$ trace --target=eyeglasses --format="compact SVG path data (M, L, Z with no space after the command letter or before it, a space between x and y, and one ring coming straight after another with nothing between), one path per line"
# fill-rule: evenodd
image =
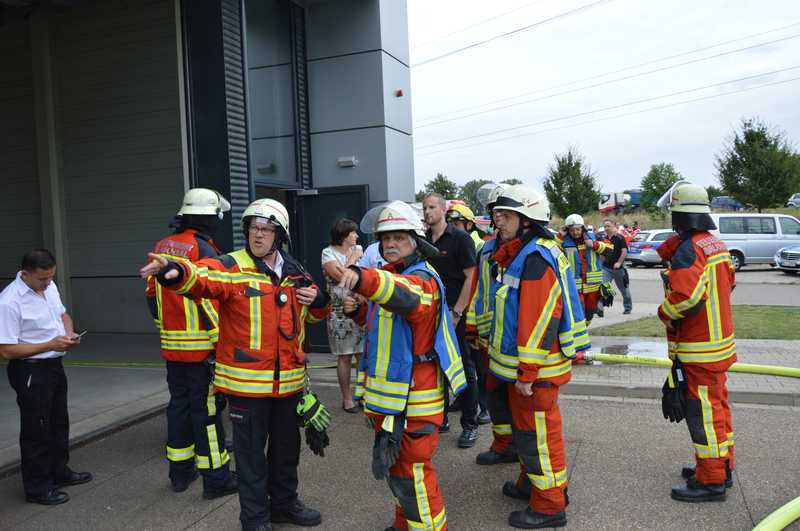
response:
M277 230L273 227L267 226L259 226L251 225L249 228L249 232L253 234L258 235L274 234Z

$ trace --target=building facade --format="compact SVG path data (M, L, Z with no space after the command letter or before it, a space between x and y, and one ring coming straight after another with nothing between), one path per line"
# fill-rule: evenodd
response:
M40 245L55 251L59 263L58 284L81 328L108 333L153 333L137 271L155 241L164 235L186 189L197 185L216 189L231 200L234 209L215 239L225 251L243 243L238 221L247 203L260 196L281 199L292 213L293 251L318 278L320 252L333 219L344 216L358 219L370 203L414 197L406 0L0 0L0 229L5 248L0 258L0 287L12 280L23 252Z

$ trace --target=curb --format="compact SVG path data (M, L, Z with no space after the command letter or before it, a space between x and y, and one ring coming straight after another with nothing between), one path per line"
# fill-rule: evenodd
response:
M588 383L572 381L561 388L561 393L565 395L610 397L619 398L646 399L661 399L661 387L630 385L621 385L602 383ZM800 394L794 393L773 393L750 391L741 391L729 390L729 397L731 402L746 404L753 404L800 407Z

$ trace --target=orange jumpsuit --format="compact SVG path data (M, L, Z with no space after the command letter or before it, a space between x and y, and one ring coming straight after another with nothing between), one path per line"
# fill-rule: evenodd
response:
M659 247L658 253L670 266L664 274L666 297L657 310L659 318L666 323L671 323L675 331L667 333L669 356L682 362L688 385L686 420L695 449L697 481L703 484L723 484L726 478L726 465L733 469L733 429L726 382L728 369L736 360L731 294L735 286L735 272L730 255L724 243L707 231L697 231L674 236Z
M437 450L439 437L438 427L444 419L445 378L435 360L414 364L406 412L406 423L398 460L389 470L389 483L397 502L393 527L400 529L444 530L448 528L443 499L432 460ZM440 305L445 302L440 299L440 291L435 279L416 273L405 275L400 274L410 263L402 261L385 265L382 270L361 268L361 280L354 291L375 302L371 311L389 311L403 315L410 325L413 336L412 352L415 357L425 356L433 350ZM362 304L351 317L362 326L372 322L372 316L367 314L367 305ZM371 412L367 407L364 412L373 420L376 431L380 429L384 415ZM393 282L392 294L388 301L380 298L388 291L382 287L387 282ZM363 390L365 374L360 372L356 391Z

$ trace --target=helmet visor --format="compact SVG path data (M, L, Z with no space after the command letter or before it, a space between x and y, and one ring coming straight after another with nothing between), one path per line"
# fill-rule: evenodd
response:
M673 195L676 189L686 184L690 184L689 180L679 180L670 187L661 197L656 204L658 208L666 210L670 210L672 205Z

